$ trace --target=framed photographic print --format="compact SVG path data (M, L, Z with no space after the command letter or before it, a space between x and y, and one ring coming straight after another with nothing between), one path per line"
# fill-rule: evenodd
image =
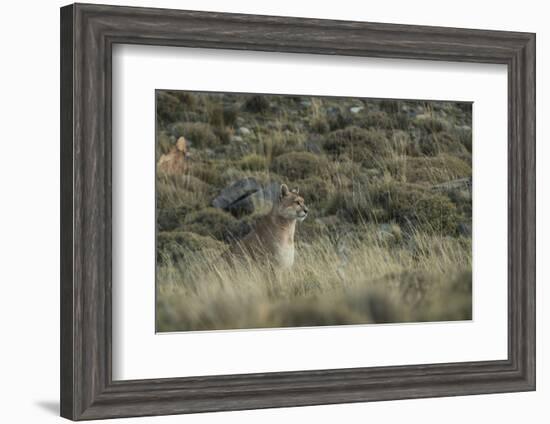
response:
M535 390L535 35L524 33L77 4L61 8L61 414L75 420Z

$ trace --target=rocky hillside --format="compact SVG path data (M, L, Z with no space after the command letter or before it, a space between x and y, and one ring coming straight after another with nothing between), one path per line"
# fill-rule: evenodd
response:
M157 178L158 256L176 257L182 245L187 249L220 248L226 243L247 234L256 217L269 209L273 188L282 182L300 189L312 213L298 230L297 241L312 243L318 237L333 232L355 234L359 223L374 223L381 235L399 243L405 242L412 231L451 237L469 236L471 229L471 152L472 146L471 103L286 96L194 93L177 91L157 91L157 159L170 153L181 136L186 139L185 170L174 174L159 173Z

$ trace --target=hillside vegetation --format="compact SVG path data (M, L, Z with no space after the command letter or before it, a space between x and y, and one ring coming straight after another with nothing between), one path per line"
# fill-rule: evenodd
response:
M157 174L157 331L173 331L471 319L471 152L472 148L471 107L468 103L199 93L171 91L157 91L157 159L171 150L181 136L187 140L186 172L176 175ZM291 272L276 275L251 262L234 268L219 260L229 243L246 235L264 210L257 207L225 209L214 206L213 201L224 189L248 177L260 186L283 182L299 189L310 210L310 216L296 228L296 262Z

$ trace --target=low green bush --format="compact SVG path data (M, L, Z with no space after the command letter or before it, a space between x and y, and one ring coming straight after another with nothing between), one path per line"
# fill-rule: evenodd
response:
M168 231L172 231L178 229L182 224L186 215L194 209L184 206L179 207L166 207L157 209L157 230L163 232Z
M222 252L225 247L224 243L215 240L208 236L204 236L188 231L159 231L157 234L157 262L167 261L177 262L185 258L186 252L194 252L203 251L206 249L214 249Z
M407 181L412 183L419 182L428 182L433 184L437 184L455 179L472 177L472 169L471 164L457 157L446 154L442 154L435 157L418 157L407 159Z
M371 166L378 163L381 159L391 155L391 144L384 131L371 129L366 129L353 126L340 130L334 131L326 135L323 145L323 148L329 153L336 156L344 155L356 162L361 162L366 166Z
M315 117L309 120L309 127L313 133L324 134L328 132L330 130L330 126L329 122L326 117L322 116L320 117Z
M271 170L290 179L292 184L292 180L303 179L313 175L326 175L328 163L325 157L308 152L289 152L278 156L274 159L271 165Z
M234 239L236 234L241 235L243 230L240 222L229 213L219 209L208 207L188 214L185 218L183 228L186 230L205 236L210 236L221 241L230 241Z
M176 139L183 136L189 141L194 148L211 148L220 144L220 139L215 133L212 126L209 124L201 122L179 122L171 126L171 133Z
M227 106L223 108L223 117L225 125L231 127L235 126L236 121L238 114L237 110L235 106Z
M259 171L266 170L268 167L267 158L263 155L254 154L250 154L245 156L239 160L238 165L242 170L255 171Z
M389 114L383 111L373 111L366 114L362 121L361 126L367 128L386 129L390 129L396 127L397 122L393 115L390 116Z
M207 161L203 162L195 162L189 161L188 171L189 175L191 175L199 179L212 186L217 187L223 186L224 182L222 172L225 167L223 167L223 164L215 163L211 163Z
M157 176L156 193L157 209L185 207L188 209L194 209L202 207L207 204L206 194L210 191L210 186L201 180L191 175L163 175Z
M194 94L180 91L158 91L156 97L157 119L161 127L180 121L184 120L190 116L188 112L196 107L196 100Z
M458 139L460 142L465 148L469 153L472 153L472 132L471 128L461 128L456 130L456 134Z
M157 136L157 155L160 157L161 154L165 154L169 152L175 143L176 140L164 131L160 131Z
M157 119L161 124L168 123L172 123L180 119L182 110L180 102L178 98L174 95L167 92L159 91L156 96L157 108L156 110L157 114Z
M390 99L383 99L378 102L380 110L383 111L388 114L394 115L398 113L399 113L402 103L401 101Z
M447 129L448 125L446 121L440 118L434 117L424 117L420 118L417 118L413 121L413 125L417 128L422 129L428 133L431 134L443 131Z
M248 97L244 104L244 109L249 112L254 113L264 113L268 111L270 106L269 100L268 100L267 96L263 95L256 95L254 96Z
M304 198L307 205L323 205L336 189L330 178L313 175L301 180L296 180L292 182L292 185L298 187L300 193Z
M472 173L471 163L458 157L447 154L442 154L432 157L400 157L392 161L386 163L387 168L396 180L412 183L438 184L456 179L471 177Z
M403 227L417 229L431 234L450 235L457 235L460 216L455 205L448 197L417 185L405 183L390 182L377 187L372 192L372 202L384 210L386 216L384 221L395 221Z

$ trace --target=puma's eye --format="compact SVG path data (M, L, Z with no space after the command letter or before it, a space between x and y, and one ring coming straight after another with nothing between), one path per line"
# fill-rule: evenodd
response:
M300 205L300 201L298 200L294 202L298 205Z

